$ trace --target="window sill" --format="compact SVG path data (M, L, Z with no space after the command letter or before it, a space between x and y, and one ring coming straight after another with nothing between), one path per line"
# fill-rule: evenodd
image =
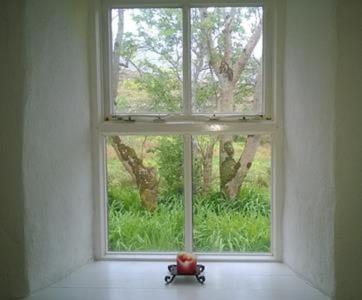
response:
M246 253L238 254L234 253L230 254L215 254L213 253L203 254L195 252L199 261L208 262L277 262L278 260L270 253L266 253L250 254ZM174 261L177 253L167 253L163 254L155 253L125 253L115 252L113 253L107 253L102 257L96 260L103 261L111 261L115 260L124 261Z

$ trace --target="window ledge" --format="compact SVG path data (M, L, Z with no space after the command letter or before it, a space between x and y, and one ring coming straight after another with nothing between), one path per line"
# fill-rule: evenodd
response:
M199 261L218 262L276 262L278 261L272 254L268 253L250 254L246 253L238 254L204 254L196 253ZM102 261L111 261L115 260L124 261L174 261L177 253L167 253L163 254L153 253L148 254L144 253L108 253L102 257L97 260Z

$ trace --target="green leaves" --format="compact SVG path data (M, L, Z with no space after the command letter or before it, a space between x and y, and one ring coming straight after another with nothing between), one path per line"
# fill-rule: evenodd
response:
M122 29L121 43L114 45L114 55L119 61L119 76L117 84L117 94L115 101L116 111L123 113L146 113L155 112L159 113L180 112L182 108L182 19L182 9L171 9L162 8L158 9L124 9L124 24L112 32L114 36Z
M145 70L147 67L148 72L143 74L143 76L137 78L136 81L139 85L141 90L145 90L151 99L150 107L148 108L152 111L161 112L168 112L181 111L182 98L181 95L181 89L182 83L177 80L172 72L162 69L157 66L146 61L144 61L142 66Z
M156 157L159 167L159 173L162 179L165 183L165 189L164 193L166 193L170 195L174 194L178 195L182 194L183 190L183 142L180 137L174 138L176 137L161 137L159 145L156 148Z

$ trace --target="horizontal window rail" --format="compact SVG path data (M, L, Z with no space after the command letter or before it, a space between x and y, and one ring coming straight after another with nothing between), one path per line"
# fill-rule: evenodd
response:
M137 121L150 122L155 122L172 121L176 122L191 121L201 122L214 121L235 122L242 121L252 121L271 120L271 117L263 115L251 115L229 114L224 114L217 113L213 114L193 114L188 116L183 114L118 114L106 117L105 121L118 121L133 122Z
M137 121L109 121L101 123L98 127L98 132L103 135L120 134L156 134L160 135L176 133L185 134L203 133L216 134L233 133L237 134L240 133L271 133L276 131L279 125L275 122L266 120L264 121L245 121L231 122L210 120L205 122L189 121L171 121L167 120L161 121L156 121L151 122Z

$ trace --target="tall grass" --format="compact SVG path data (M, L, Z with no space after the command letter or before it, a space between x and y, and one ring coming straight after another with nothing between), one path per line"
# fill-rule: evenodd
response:
M222 251L241 252L268 252L270 248L270 208L267 189L245 184L238 198L234 200L225 199L220 193L211 193L206 196L195 196L193 201L194 219L194 237L195 251L205 252L203 251L216 252ZM178 251L184 249L184 215L183 198L181 194L166 194L159 197L157 211L151 212L143 209L137 190L130 188L124 188L109 185L108 196L108 238L110 251Z

